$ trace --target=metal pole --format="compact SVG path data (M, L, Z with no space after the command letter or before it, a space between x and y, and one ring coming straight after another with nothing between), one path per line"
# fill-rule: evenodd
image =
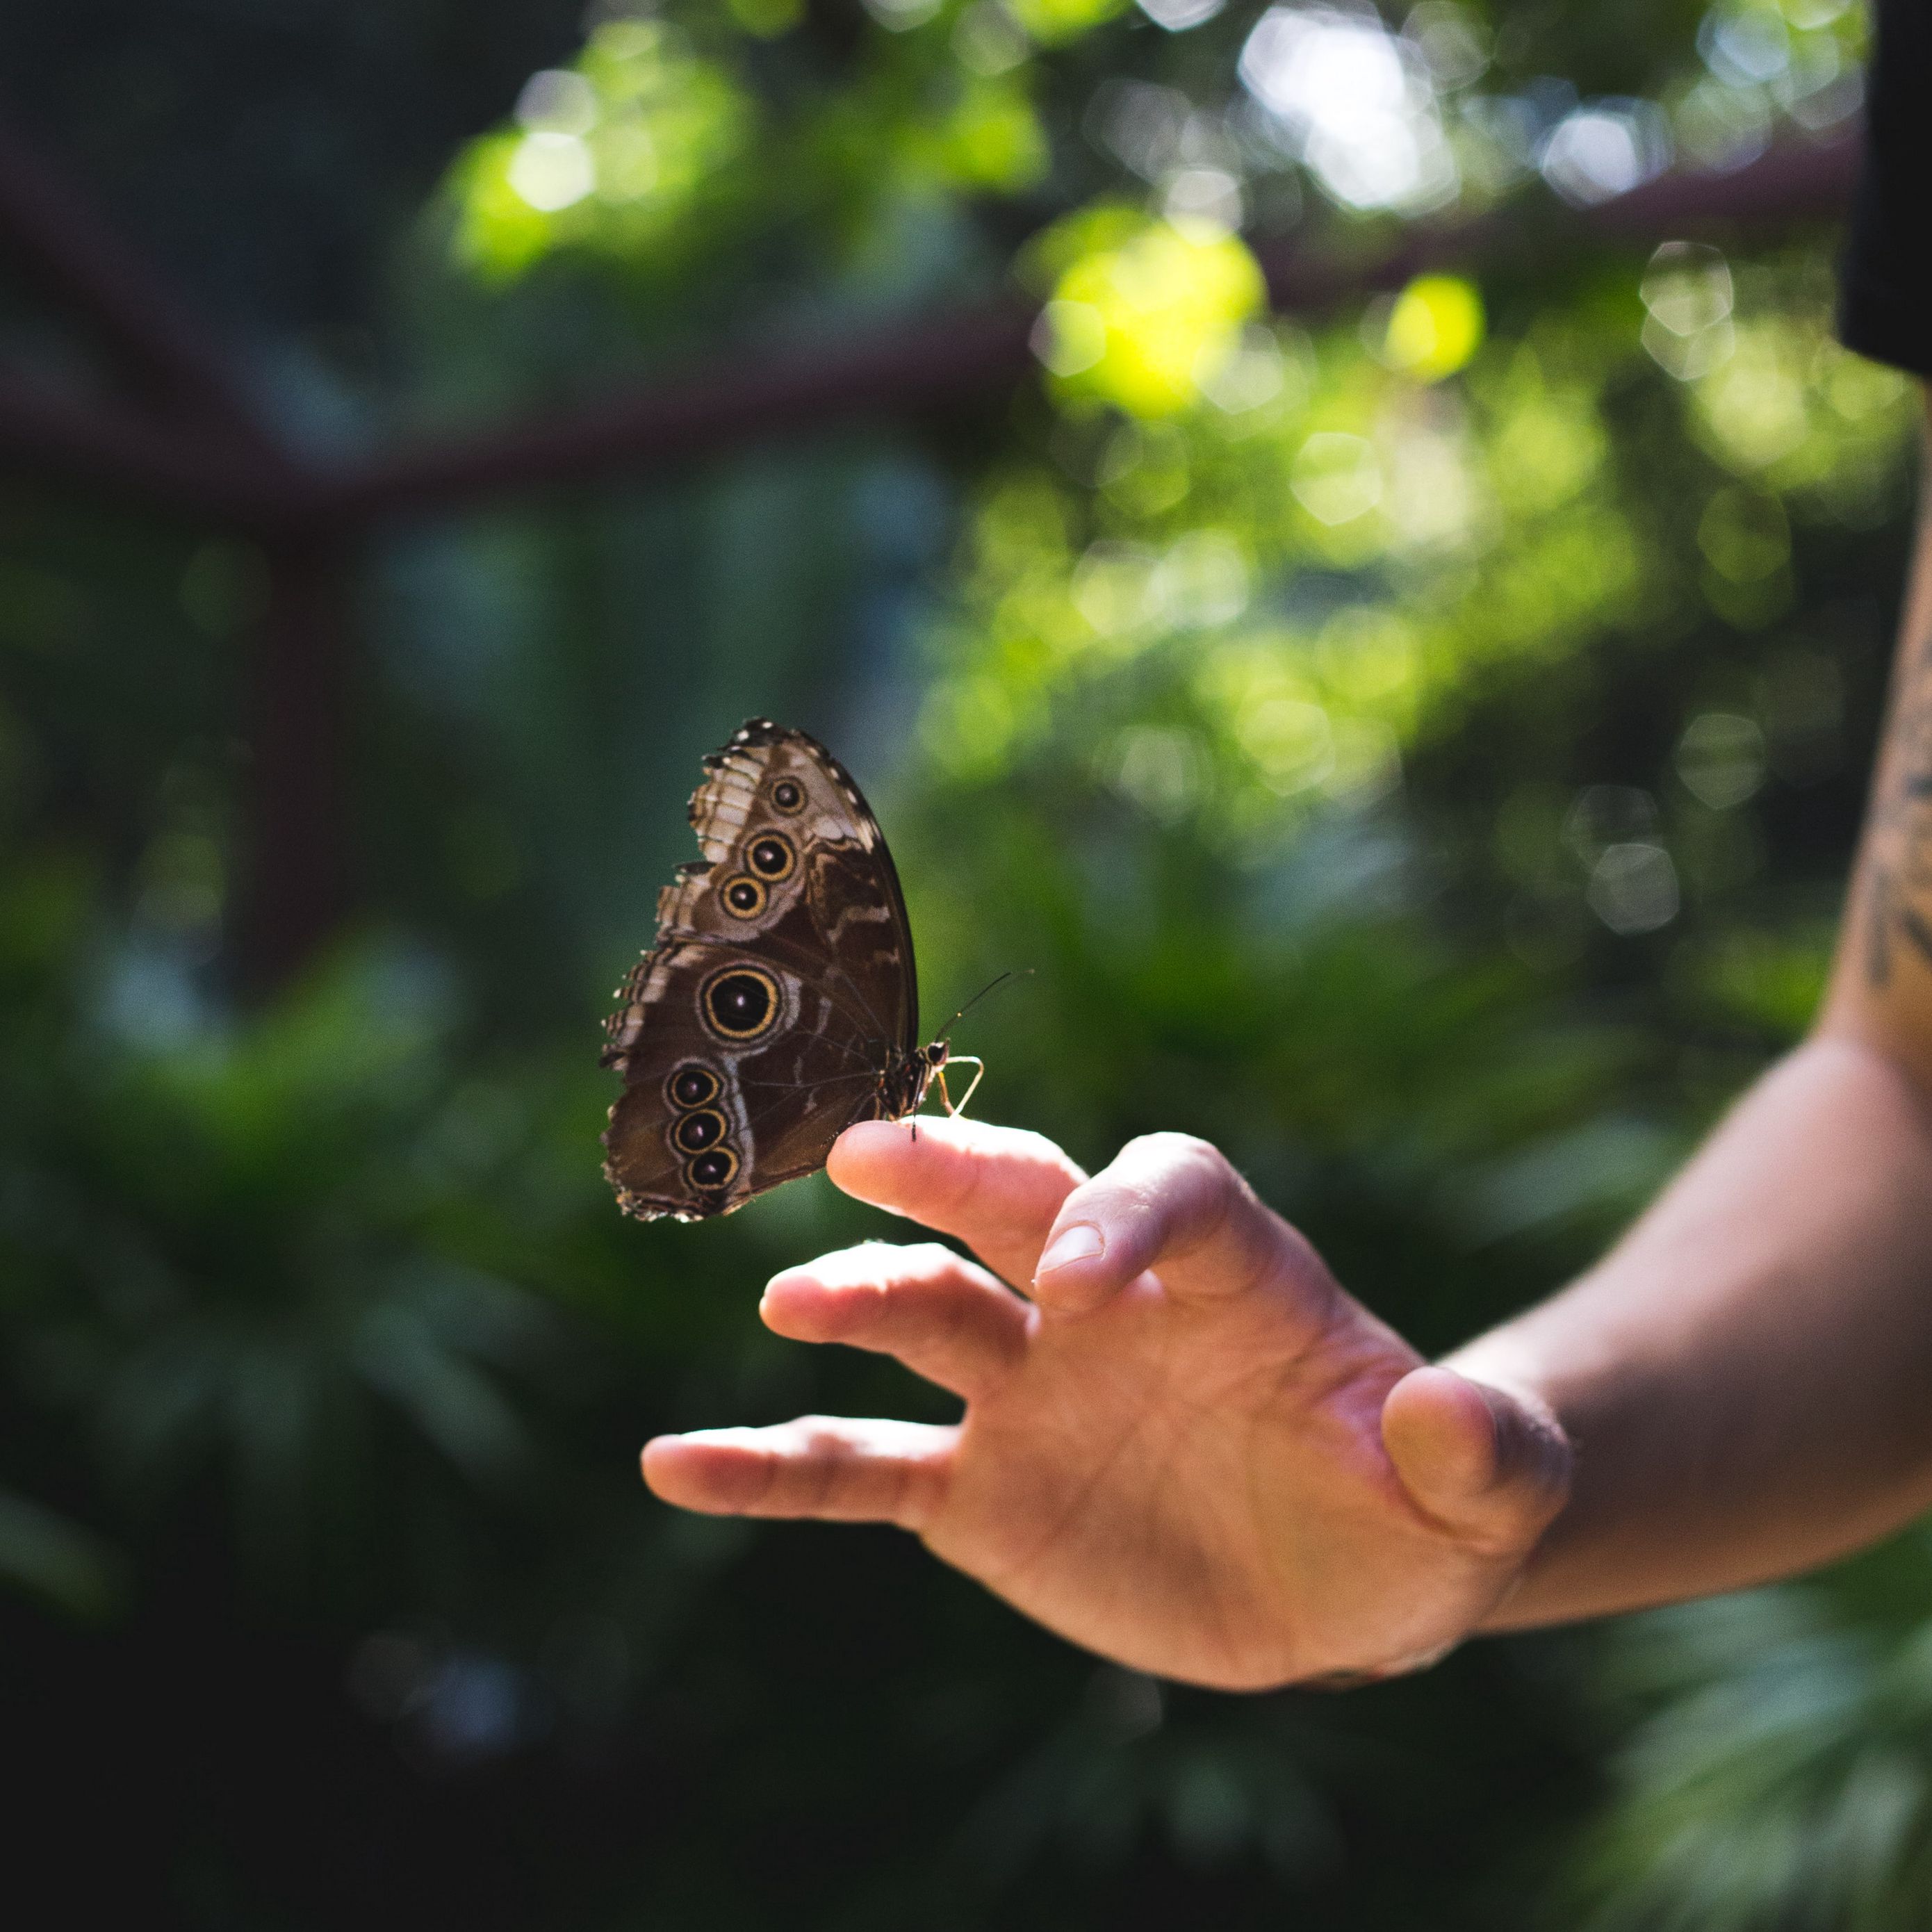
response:
M245 789L244 844L234 923L234 974L238 990L258 996L282 986L310 962L352 905L350 796L352 551L339 539L296 536L283 538L268 550L268 599L248 664L247 736L250 754Z

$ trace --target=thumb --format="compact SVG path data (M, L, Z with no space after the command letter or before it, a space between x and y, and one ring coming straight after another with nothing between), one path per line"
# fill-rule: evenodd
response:
M1400 1479L1417 1504L1451 1533L1495 1553L1526 1550L1559 1511L1569 1496L1573 1460L1572 1447L1555 1418L1525 1400L1443 1367L1423 1366L1396 1383L1384 1401L1381 1421L1384 1445Z

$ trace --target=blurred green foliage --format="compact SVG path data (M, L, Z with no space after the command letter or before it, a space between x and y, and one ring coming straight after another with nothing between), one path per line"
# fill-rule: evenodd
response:
M829 1409L944 1416L946 1403L880 1363L783 1347L754 1320L764 1275L819 1246L890 1228L813 1180L702 1229L621 1224L597 1173L601 998L644 942L701 753L759 710L822 733L868 787L900 857L934 1018L1003 969L1033 969L967 1022L988 1113L1053 1132L1090 1164L1148 1127L1216 1138L1374 1307L1436 1348L1549 1289L1612 1235L1738 1088L1804 1028L1820 983L1881 693L1907 502L1908 388L1831 344L1828 236L1702 236L1627 254L1580 247L1563 214L1676 158L1709 164L1843 130L1863 29L1836 0L1221 10L1203 0L731 0L519 26L422 2L277 26L148 20L104 40L25 7L0 37L40 62L68 142L255 334L260 392L312 444L583 399L710 352L754 358L1007 290L1043 304L1038 383L920 425L856 428L676 477L388 531L361 561L353 846L363 911L335 949L266 1003L238 1003L227 967L247 800L242 692L265 566L249 548L14 493L0 513L0 1618L25 1872L77 1816L114 1820L116 1857L54 1874L72 1902L171 1924L815 1925L1913 1926L1927 1851L1922 1550L1910 1538L1826 1580L1602 1632L1472 1647L1426 1678L1352 1696L1224 1699L1156 1684L1070 1652L885 1532L676 1520L642 1494L632 1458L655 1430ZM1408 218L1490 212L1503 245L1406 285L1296 316L1266 312L1262 259L1373 260ZM300 103L305 144L234 133L234 100ZM339 193L310 242L256 182ZM212 129L230 149L232 243L200 190ZM400 115L375 113L352 50L375 46ZM46 322L11 290L5 326L36 344Z

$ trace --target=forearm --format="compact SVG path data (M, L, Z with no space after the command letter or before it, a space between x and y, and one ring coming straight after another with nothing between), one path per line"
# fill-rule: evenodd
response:
M1552 1409L1576 1448L1574 1496L1538 1546L1520 1586L1488 1622L1497 1629L1564 1621L1724 1590L1805 1568L1861 1546L1932 1505L1932 1124L1924 1097L1888 1055L1840 1036L1818 1039L1783 1062L1745 1098L1690 1166L1602 1264L1563 1294L1457 1352L1448 1366Z

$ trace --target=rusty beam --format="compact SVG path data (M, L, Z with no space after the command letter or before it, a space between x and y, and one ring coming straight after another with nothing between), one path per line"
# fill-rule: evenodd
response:
M361 522L395 513L442 511L504 494L616 476L653 474L695 459L855 417L934 409L1016 380L1028 370L1031 312L1012 303L905 326L828 349L766 356L749 348L658 388L610 398L545 421L394 452L321 486L316 512L334 523ZM1857 160L1856 140L1776 148L1738 170L1670 174L1588 210L1490 214L1462 222L1418 226L1366 256L1345 258L1290 247L1259 251L1273 302L1288 313L1317 311L1352 296L1398 285L1424 268L1516 257L1549 246L1632 244L1833 215L1846 204Z
M1608 200L1583 208L1520 202L1466 220L1411 224L1396 239L1353 254L1336 254L1289 242L1261 244L1256 250L1274 306L1286 313L1318 312L1352 296L1399 287L1416 273L1453 267L1510 266L1580 247L1632 248L1675 238L1720 238L1808 220L1827 220L1841 217L1850 200L1862 145L1855 134L1821 141L1787 141L1736 169L1672 170Z
M655 388L616 394L538 422L425 442L339 470L296 469L264 448L190 442L14 389L0 389L0 463L249 530L356 528L397 514L435 514L561 484L656 474L695 460L850 419L947 407L1024 374L1032 316L1016 302L896 326L828 347L766 352L750 346ZM1675 172L1588 210L1492 212L1465 222L1418 225L1366 254L1343 256L1287 244L1258 250L1273 300L1288 313L1318 311L1354 296L1397 285L1422 268L1516 259L1540 249L1585 243L1619 245L1833 215L1848 198L1858 144L1846 138L1776 148L1736 171ZM70 286L94 290L117 317L130 290L98 238L58 259ZM116 338L193 387L193 350L161 304L157 332L142 350L138 328ZM0 140L0 217L10 170L18 202L21 168L6 163Z
M254 454L127 410L116 410L14 377L0 376L0 472L35 483L56 484L87 496L200 525L248 530L279 527L300 518L310 497L295 472L261 462Z
M744 446L857 418L928 410L1016 380L1028 369L1031 312L1017 304L1001 304L862 335L828 348L764 351L748 346L661 388L617 395L538 422L400 451L321 487L316 512L330 522L359 523L400 512L449 508L506 493L662 470Z

